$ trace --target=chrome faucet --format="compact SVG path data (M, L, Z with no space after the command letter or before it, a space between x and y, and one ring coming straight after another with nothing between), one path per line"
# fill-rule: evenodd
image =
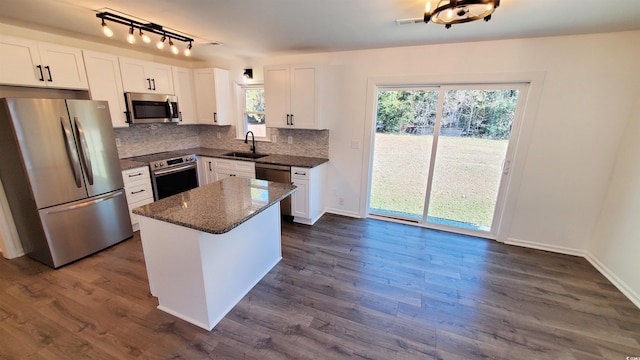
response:
M252 139L252 145L250 145L250 150L252 153L256 153L255 139L254 134L252 131L247 131L244 142L246 145L248 142L248 137L249 133L251 133Z

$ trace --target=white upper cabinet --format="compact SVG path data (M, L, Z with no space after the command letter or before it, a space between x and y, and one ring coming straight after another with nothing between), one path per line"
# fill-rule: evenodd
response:
M193 82L193 73L191 69L176 67L172 67L175 94L178 99L178 104L181 122L178 124L195 124L197 123Z
M125 92L153 93L164 94L174 94L174 92L171 66L167 65L150 62L134 59L120 57L119 60L122 78L123 86Z
M194 70L194 87L195 91L197 120L199 124L220 125L230 125L234 122L232 118L233 114L231 100L231 85L229 79L229 75L227 70L215 68L201 69Z
M281 128L316 129L324 129L323 125L320 120L320 83L321 75L319 65L276 65L264 67L265 109L267 126Z
M0 84L58 88L63 89L88 89L88 84L81 50L74 48L52 44L38 42L4 35L0 35Z
M86 69L91 99L108 101L113 127L127 127L126 108L123 92L123 88L118 58L118 56L83 50L84 61Z

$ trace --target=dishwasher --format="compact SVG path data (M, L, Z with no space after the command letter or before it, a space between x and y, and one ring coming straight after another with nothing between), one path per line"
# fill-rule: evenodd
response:
M271 181L281 183L291 184L291 166L256 163L255 166L256 178L258 179ZM291 196L288 196L280 202L281 214L288 217L292 217L291 206Z

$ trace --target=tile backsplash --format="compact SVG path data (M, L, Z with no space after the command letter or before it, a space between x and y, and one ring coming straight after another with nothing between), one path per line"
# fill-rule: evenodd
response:
M234 126L187 125L165 124L140 124L132 125L128 128L118 128L114 129L118 145L119 158L124 158L166 151L180 150L189 148L202 147L240 151L249 151L249 145L242 140L236 139L236 131ZM256 142L257 152L275 154L328 158L329 152L329 130L272 129L270 129L271 139L275 138L277 142ZM292 144L287 143L290 135L292 139Z

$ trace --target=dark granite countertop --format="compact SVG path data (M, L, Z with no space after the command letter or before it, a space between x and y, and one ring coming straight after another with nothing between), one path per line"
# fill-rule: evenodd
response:
M195 154L199 156L213 157L217 158L244 161L249 161L257 163L273 164L297 167L312 168L329 161L328 159L311 157L283 155L268 154L264 157L256 159L238 158L234 157L224 156L221 154L232 152L232 150L206 148L201 147L197 148L193 148L168 152L139 156L129 158L121 159L122 170L147 165L153 161L190 154ZM135 163L139 164L136 166L130 166Z
M230 231L259 213L288 196L296 190L296 186L292 185L261 180L231 177L185 192L133 209L133 213L162 221L213 234L222 234Z
M128 159L120 159L120 163L122 171L135 168L148 166L149 164L148 162L144 162L136 161Z

